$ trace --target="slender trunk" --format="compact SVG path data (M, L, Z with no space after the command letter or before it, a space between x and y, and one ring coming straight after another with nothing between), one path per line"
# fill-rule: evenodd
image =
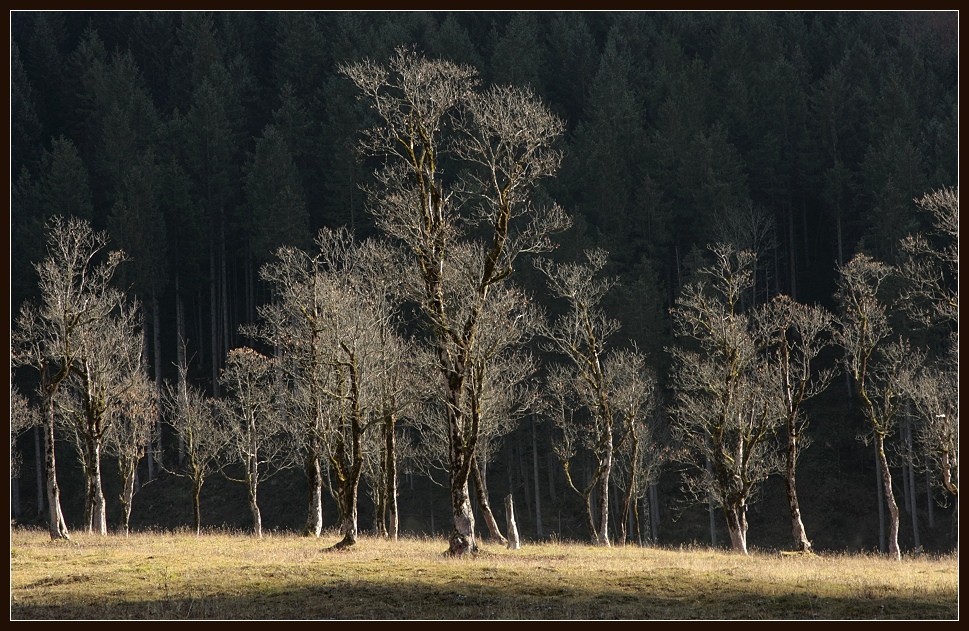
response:
M541 503L541 497L539 475L539 462L536 433L536 424L535 417L532 415L531 424L531 430L533 465L534 493L535 499L536 536L540 537L544 536L543 529Z
M46 408L45 413L45 459L48 514L48 526L50 535L53 540L62 539L70 539L70 534L61 508L59 487L56 476L56 468L53 403L50 395L46 395L44 404Z
M223 219L220 225L219 253L220 257L220 279L221 283L220 292L220 300L222 317L221 326L223 338L222 342L223 344L222 348L224 353L228 351L232 346L231 339L232 332L230 326L228 295L227 268L225 241L225 224ZM220 215L224 215L224 209L220 209Z
M898 542L899 524L899 512L892 488L892 481L884 446L884 437L879 434L876 438L877 454L886 504L888 509L890 526L888 544L888 555L895 560L900 560L900 551Z
M633 430L630 436L631 444L630 471L628 487L625 494L621 511L619 545L624 546L626 542L627 532L627 522L629 518L631 505L633 505L638 483L637 474L638 473L636 464L639 457L639 439ZM634 505L632 510L636 511Z
M209 288L211 349L211 373L213 397L219 398L219 381L220 355L219 342L220 338L218 324L219 320L217 294L216 258L214 236L210 244L209 268L210 276Z
M177 384L179 405L179 418L184 419L188 412L187 381L187 363L186 340L184 305L180 290L178 273L176 271L175 283L177 350L177 366L178 380ZM184 437L179 433L178 440L178 464L184 463L185 455L185 444Z
M193 511L194 523L197 537L201 535L201 522L200 499L201 490L204 482L204 478L201 474L201 472L196 472L193 477Z
M711 545L714 549L718 546L718 542L715 518L715 503L712 491L708 493L708 512L711 541ZM708 473L712 473L712 463L707 456L706 462L706 466Z
M133 496L135 492L137 461L135 457L124 464L123 469L123 489L121 494L123 526L123 531L126 537L130 534L130 519L132 508Z
M518 467L521 479L522 492L524 496L527 515L532 515L532 505L527 475L527 468L525 464L524 454L525 450L524 446L520 445L515 451L517 454Z
M42 425L34 425L34 432L35 462L37 517L43 517L45 506L44 462L46 456L43 448Z
M557 496L555 486L555 473L556 467L554 466L552 460L556 456L552 453L548 453L546 465L548 473L548 486L550 499L553 505L557 504Z
M249 475L248 492L248 497L249 505L253 520L253 529L254 535L258 538L262 538L262 531L261 512L258 503L258 471L254 469Z
M384 469L385 473L386 495L385 502L388 518L388 533L392 540L396 541L398 537L399 525L399 519L397 497L397 475L395 429L396 420L394 414L389 413L385 415L385 462Z
M611 431L611 426L606 429L608 433L606 441L604 456L601 464L602 470L602 474L599 481L600 487L600 495L599 510L600 526L596 543L607 548L611 546L608 529L609 511L609 485L611 474L613 447Z
M651 541L654 545L658 543L658 529L660 521L660 515L657 484L651 481L650 486L649 514L650 516L650 527Z
M927 501L926 504L926 509L928 517L928 525L930 529L934 528L934 512L933 491L930 471L927 467L924 474L925 478L925 484Z
M515 518L513 496L509 494L505 497L506 520L507 531L509 534L508 539L504 541L508 549L517 550L521 547L519 534Z
M153 343L154 376L155 388L159 401L162 400L163 392L162 372L160 306L157 293L153 291L151 296ZM161 406L158 406L156 414L154 455L160 471L164 468L164 462L162 436L162 415Z
M796 465L798 448L796 431L789 417L788 424L788 438L786 460L787 474L785 478L786 488L795 551L808 553L812 552L811 543L807 537L804 525L802 521L796 489Z
M920 534L918 522L917 495L917 489L914 471L914 455L911 423L908 416L905 422L903 428L905 443L905 454L906 452L905 467L902 474L906 476L909 497L907 504L911 517L913 530L914 544L916 549L921 548Z
M879 455L876 448L875 459L876 468L875 466L877 493L877 498L879 513L879 551L884 554L887 548L886 539L886 526L884 492L884 486Z
M473 456L472 472L477 502L481 509L482 515L492 537L502 544L508 544L508 540L501 532L491 509L488 497L488 493L485 475L482 472L477 456Z

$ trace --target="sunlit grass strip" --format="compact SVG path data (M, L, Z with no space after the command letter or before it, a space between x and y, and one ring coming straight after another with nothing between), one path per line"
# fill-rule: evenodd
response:
M270 534L259 540L240 533L140 533L128 537L75 534L73 542L51 542L45 530L17 530L11 532L11 616L15 619L738 619L955 619L958 615L958 560L956 556L905 558L899 563L878 556L858 555L809 556L756 553L746 557L712 549L601 548L571 543L527 545L517 552L485 544L476 559L455 559L444 556L446 540L408 538L397 542L364 536L352 551L326 552L340 537L332 532L319 539Z

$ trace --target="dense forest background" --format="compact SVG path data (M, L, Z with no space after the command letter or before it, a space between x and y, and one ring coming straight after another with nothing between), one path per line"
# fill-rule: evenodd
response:
M958 186L958 13L946 12L25 12L11 12L11 315L38 292L33 263L45 257L45 223L53 214L84 217L130 255L120 280L146 307L146 348L158 378L175 379L177 302L185 312L191 382L217 395L216 376L229 350L247 343L239 332L269 295L257 272L280 244L310 247L319 228L346 226L361 238L377 234L360 189L374 168L356 153L361 130L374 122L337 65L362 59L387 60L399 45L476 67L484 83L528 84L565 123L563 168L540 192L572 213L575 226L561 238L555 259L576 260L587 247L602 247L610 252L608 272L621 280L604 305L622 325L617 344L635 342L648 356L664 389L674 334L669 309L712 243L743 238L761 257L756 293L764 299L779 294L835 310L836 268L861 250L888 264L899 260L901 238L931 226L913 201L932 190ZM871 550L880 547L875 465L871 449L857 440L863 422L842 376L810 406L812 445L803 455L799 478L804 523L817 549ZM505 440L490 470L493 500L514 492L522 536L584 539L581 500L566 488L545 423L529 416ZM672 466L655 481L652 515L658 544L728 542L721 517L708 521L707 508L682 502L678 472ZM953 508L928 472L918 471L914 504L902 505L901 547L914 547L911 513L915 510L924 549L949 549L956 544ZM191 523L191 507L183 480L148 471L144 462L132 527L175 527ZM401 529L412 532L444 532L450 527L447 489L405 469L400 487ZM749 517L752 546L785 547L790 534L781 478L769 480ZM302 520L305 482L298 469L273 478L264 499L264 528L298 528ZM247 526L245 489L213 479L203 490L203 521L209 525ZM40 514L34 433L17 440L23 458L14 514L25 523ZM61 465L67 521L80 518L84 490L80 473ZM535 271L522 266L520 282L552 311L556 308ZM926 348L940 347L946 336L929 331L911 333ZM31 375L17 371L22 392L32 391ZM361 528L369 526L367 498L362 498ZM109 499L118 484L106 469ZM68 445L60 462L77 460Z

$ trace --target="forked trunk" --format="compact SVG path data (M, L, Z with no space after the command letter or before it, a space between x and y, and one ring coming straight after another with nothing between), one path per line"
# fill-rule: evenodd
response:
M472 465L472 472L476 495L484 519L492 537L505 546L509 542L501 532L491 509L488 497L488 493L485 476L481 471L477 457L475 455Z
M136 479L136 474L137 460L133 460L133 464L129 464L125 466L123 488L121 496L122 507L123 529L125 536L128 536L130 529L130 518Z

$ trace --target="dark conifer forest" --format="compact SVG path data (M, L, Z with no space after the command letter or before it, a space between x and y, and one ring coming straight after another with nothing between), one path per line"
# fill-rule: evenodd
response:
M880 551L894 556L956 549L958 525L958 12L691 12L339 12L11 11L10 52L11 518L62 535L75 530L205 529L339 531L348 547L360 532L449 535L452 554L513 540L569 539L604 545L703 545L747 549ZM512 496L518 533L509 532L506 497Z

